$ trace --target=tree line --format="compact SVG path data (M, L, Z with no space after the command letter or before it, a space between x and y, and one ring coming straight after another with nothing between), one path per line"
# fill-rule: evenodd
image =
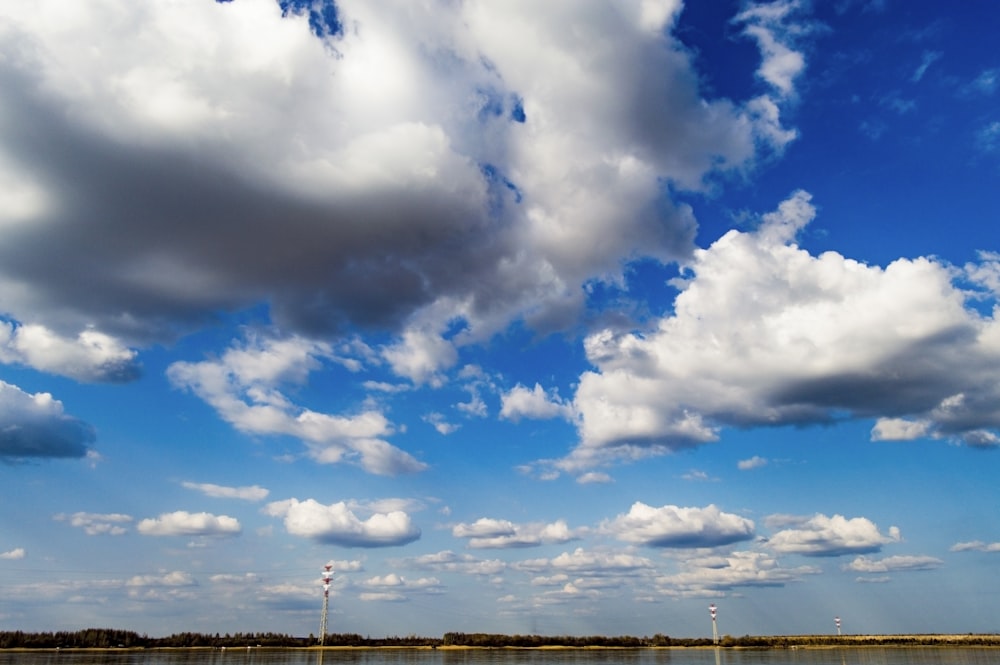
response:
M115 629L89 628L84 630L48 632L0 631L0 649L65 648L224 648L269 647L303 648L318 646L320 642L316 636L300 637L270 632L213 634L190 632L177 633L164 637L151 637L131 631ZM619 636L558 636L449 632L440 637L400 636L374 637L351 633L328 634L323 641L324 646L353 647L438 647L509 648L565 647L573 648L596 647L623 648L664 647L704 647L714 645L709 638L680 638L659 634L649 637ZM875 636L853 635L842 636L818 635L778 636L723 636L717 646L726 648L789 648L799 646L836 646L879 645L930 646L941 645L1000 646L1000 634L974 635L883 635Z

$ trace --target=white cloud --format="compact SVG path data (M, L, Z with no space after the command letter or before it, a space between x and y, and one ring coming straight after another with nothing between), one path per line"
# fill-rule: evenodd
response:
M344 501L325 506L312 498L302 501L293 498L267 504L263 510L266 515L283 518L286 530L293 535L309 538L322 543L353 547L381 547L402 545L417 540L421 534L420 529L413 525L409 515L399 510L373 514L365 520L359 519Z
M883 268L863 264L830 251L815 257L796 245L793 239L816 215L809 193L798 191L762 219L759 228L751 232L729 231L708 248L696 251L683 279L674 282L680 289L671 314L640 333L597 332L584 340L588 359L597 369L582 374L573 403L578 413L579 445L558 465L565 469L589 468L617 459L637 459L717 440L721 427L824 423L848 417L876 417L875 439L926 432L936 437L954 437L975 445L995 445L994 424L1000 420L1000 391L993 377L1000 366L1000 323L966 305L968 299L981 294L953 284L972 269L957 270L932 258L900 259ZM988 284L985 271L977 283Z
M555 391L550 393L545 391L537 382L532 390L520 383L508 392L501 395L501 406L500 417L511 420L516 422L522 418L544 419L555 418L565 418L570 419L573 415L572 406L558 396Z
M773 87L785 98L794 94L794 80L805 70L805 58L801 52L793 48L794 41L809 29L805 26L789 22L801 9L801 3L796 0L780 0L775 2L751 4L735 18L733 22L745 24L744 33L756 40L762 56L762 62L756 74Z
M845 570L864 573L885 573L903 571L919 571L936 569L945 563L940 559L928 556L915 556L897 555L876 560L865 556L858 557L849 564L845 566Z
M128 527L135 519L131 516L126 514L114 513L103 514L97 513L78 512L71 514L58 514L54 516L55 520L68 522L72 527L82 528L87 535L125 535L128 531Z
M467 538L469 547L477 549L501 549L539 546L545 544L559 544L579 539L583 530L569 528L564 519L549 523L516 524L507 520L500 520L489 518L481 518L470 524L461 523L452 527L452 535L458 538Z
M311 457L321 463L353 462L372 473L386 475L419 471L427 466L383 439L395 432L393 427L381 412L371 409L345 416L325 414L297 406L278 389L277 384L284 382L302 383L329 353L328 345L295 337L283 340L251 338L244 345L231 347L220 359L197 362L175 362L168 368L167 375L173 384L190 390L213 407L225 421L244 432L267 435L283 434L300 438L306 443Z
M943 52L927 50L923 52L920 63L911 76L911 82L915 83L921 81L928 69L932 64L943 56Z
M738 461L737 468L742 471L745 470L750 470L762 467L768 465L768 459L755 455L753 457L743 460Z
M602 522L600 529L623 541L655 547L689 548L712 547L748 540L754 537L754 521L733 514L722 512L714 504L702 508L667 505L657 508L635 501L627 514L621 514L613 519Z
M422 578L411 580L395 573L390 573L383 576L375 576L362 581L358 584L361 588L366 590L359 594L359 598L364 601L382 601L399 602L407 600L409 595L416 593L441 593L444 588L441 582L436 578Z
M18 228L0 250L0 298L13 319L69 339L91 324L108 336L99 352L52 367L51 371L90 376L102 354L131 368L128 345L178 337L222 311L238 311L265 302L280 329L308 337L338 333L354 324L400 335L381 349L392 370L416 383L435 383L456 358L456 345L484 339L516 319L543 330L568 325L584 301L579 287L591 279L621 279L624 259L643 256L667 261L689 255L696 227L690 208L670 201L668 191L703 190L716 173L752 168L760 146L788 141L776 120L777 100L706 100L690 53L672 34L681 2L486 3L337 3L344 33L318 39L302 15L283 18L274 0L135 2L119 0L79 8L65 21L60 0L43 0L30 6L4 6L4 41L13 55L0 66L0 131L19 138L0 149L0 182L10 194L0 206L0 228ZM762 48L761 76L785 93L801 66L787 39L793 26L754 11L740 19ZM35 122L47 128L42 134L17 131ZM357 370L357 361L337 355L331 360Z
M460 429L460 425L447 422L447 421L444 415L438 412L433 412L423 416L423 420L434 427L441 435L448 435L453 433Z
M600 484L613 482L612 478L609 474L601 472L587 472L580 475L576 478L576 482L580 484Z
M124 346L119 340L93 329L87 329L79 333L75 339L64 337L40 325L16 325L0 320L0 362L11 364L22 364L41 371L62 375L84 382L126 382L138 378L140 371L135 351Z
M4 552L0 552L0 560L19 560L25 558L26 554L26 550L23 548L17 548Z
M0 459L18 460L28 458L81 458L86 456L89 446L96 440L95 432L91 426L64 413L63 404L48 393L26 393L16 386L0 380Z
M977 540L957 543L951 547L951 551L958 552L976 551L983 552L1000 552L1000 542L985 543L987 542Z
M149 518L141 520L137 525L137 530L140 534L154 536L238 536L242 530L239 520L225 515L214 515L206 512L192 513L185 511L177 511L162 514L156 518Z
M768 541L768 546L776 552L818 557L873 553L881 550L883 546L900 540L899 530L895 527L890 527L888 534L882 534L871 520L863 517L849 518L839 515L829 516L818 514L812 517L794 519L782 518L782 523L788 527L773 534Z
M871 431L871 441L913 440L927 436L931 433L932 425L929 421L914 421L901 418L879 418Z
M773 556L760 552L739 551L725 555L693 558L685 560L679 573L660 577L655 582L667 594L697 595L746 587L782 586L788 583L800 581L804 575L819 574L820 570L812 566L785 567Z
M468 554L458 554L449 550L445 550L436 553L418 556L405 561L407 566L419 569L460 573L481 576L495 576L504 572L508 567L508 563L497 559L483 560Z
M630 553L616 552L588 551L583 548L578 548L572 552L564 552L551 559L536 559L521 561L514 565L517 569L532 572L548 571L548 574L568 574L595 576L616 575L637 575L647 573L655 568L651 560Z
M996 152L1000 147L1000 121L993 121L980 128L975 137L976 147L984 152L991 153Z
M125 584L128 587L174 587L195 586L197 583L189 573L181 571L170 571L155 574L143 575L137 575L128 579Z
M249 501L260 501L266 498L270 491L257 485L250 486L234 487L222 486L210 483L197 483L185 481L181 483L183 487L197 491L207 496L215 498L231 498Z

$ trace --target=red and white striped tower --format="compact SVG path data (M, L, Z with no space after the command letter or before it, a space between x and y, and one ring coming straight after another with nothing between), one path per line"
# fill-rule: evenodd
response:
M841 637L841 620L839 616L835 616L835 623L837 630L837 635Z
M332 564L326 564L322 573L324 596L320 632L320 646L324 645L327 632L328 620L328 612L329 592L332 575Z
M714 603L709 605L709 609L712 622L713 640L713 644L718 644L719 640L717 626L717 609Z

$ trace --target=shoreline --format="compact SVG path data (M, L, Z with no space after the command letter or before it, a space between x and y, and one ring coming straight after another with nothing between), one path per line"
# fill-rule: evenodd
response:
M487 646L454 644L444 645L354 645L268 646L249 645L241 646L152 646L114 647L18 647L0 648L0 652L11 653L45 652L92 653L119 652L164 652L181 651L206 652L289 651L330 652L393 650L417 651L526 650L594 651L599 650L767 650L889 648L1000 648L1000 633L983 634L924 634L824 636L820 635L750 636L723 640L726 644L612 646L600 645L542 645L534 646L500 645Z

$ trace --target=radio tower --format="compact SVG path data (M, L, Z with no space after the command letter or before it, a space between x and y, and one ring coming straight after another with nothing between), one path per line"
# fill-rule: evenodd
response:
M709 605L709 609L712 622L713 640L713 644L717 645L719 641L717 626L717 611L714 603Z
M328 620L328 612L329 592L332 574L331 569L333 564L326 564L322 574L324 595L320 631L320 646L324 645L327 632Z

